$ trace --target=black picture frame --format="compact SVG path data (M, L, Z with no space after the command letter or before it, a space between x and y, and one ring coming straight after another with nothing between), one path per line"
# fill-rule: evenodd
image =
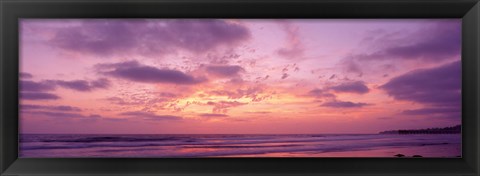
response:
M456 175L469 176L479 175L480 162L479 107L479 93L480 5L478 0L141 0L137 1L133 0L0 0L0 35L1 43L0 75L0 175L204 175ZM189 158L185 159L121 158L94 158L48 159L18 158L18 89L19 59L18 21L22 18L462 18L462 158L292 158Z

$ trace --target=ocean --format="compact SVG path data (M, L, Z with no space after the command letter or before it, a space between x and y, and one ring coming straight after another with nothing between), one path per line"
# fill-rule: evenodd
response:
M175 158L220 157L395 157L399 154L409 157L415 155L423 157L461 157L461 134L425 134L409 135L387 134L318 134L268 135L260 134L256 135L246 134L242 135L232 134L207 134L137 135L114 135L94 134L90 135L78 134L65 135L61 134L20 134L19 157L24 158L121 158L129 157L148 158Z

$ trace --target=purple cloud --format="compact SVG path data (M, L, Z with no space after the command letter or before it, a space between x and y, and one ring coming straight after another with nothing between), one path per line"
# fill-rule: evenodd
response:
M379 87L387 92L387 94L398 100L404 100L413 102L422 103L440 106L454 106L459 108L461 103L461 61L456 61L438 67L426 69L420 69L412 71L400 76L393 78L385 84Z
M370 74L373 72L390 71L393 69L391 68L384 67L393 64L398 60L420 60L424 62L436 62L446 60L459 58L461 50L461 20L442 20L434 23L429 26L414 32L404 31L397 31L393 33L385 33L373 32L367 38L370 43L369 47L375 51L368 53L359 53L348 56L341 60L339 64L347 72L357 74L362 77L364 72ZM408 35L399 38L398 36L402 36L404 34Z
M432 106L434 107L432 107L417 109L405 110L400 113L406 115L411 116L424 116L428 118L442 118L449 119L457 121L461 119L461 111L460 107L458 107Z
M266 99L270 97L267 95L264 96L258 95L264 92L264 90L260 87L251 87L249 88L244 89L228 90L217 90L208 92L209 94L219 96L226 96L230 99L250 98L252 102L258 102Z
M179 95L173 93L165 92L161 92L157 94L158 96L166 98L175 98L179 96Z
M124 79L137 82L152 83L160 83L183 84L197 84L206 81L204 78L196 78L192 76L186 74L180 71L167 69L160 69L155 67L142 65L135 61L129 61L127 62L118 63L110 64L100 64L96 66L96 67L100 73L118 78Z
M22 80L20 82L20 91L38 92L49 91L56 89L54 84L50 84L47 82L38 82Z
M330 76L329 79L330 80L334 79L335 77L336 79L336 74L334 74Z
M237 76L240 72L245 71L242 67L235 65L226 65L224 66L207 66L206 69L207 73L212 74L216 76L223 77L230 77Z
M310 91L309 91L307 95L310 96L312 96L318 98L335 98L337 97L333 94L325 91L326 90L318 89L314 89Z
M227 113L230 108L240 106L247 104L248 103L244 103L236 101L221 101L217 102L208 102L207 105L212 105L213 107L212 112L215 113Z
M39 105L27 104L23 104L19 107L23 110L33 110L44 109L48 110L63 111L73 111L77 112L82 111L80 108L71 106L49 106Z
M104 89L109 87L110 86L110 82L108 79L103 78L96 80L92 81L78 80L67 81L61 80L48 80L53 83L64 88L71 89L73 90L86 92L91 91L95 89Z
M348 101L332 101L324 103L320 106L335 108L357 108L366 106L371 104L363 103L356 103Z
M110 54L116 51L121 52L131 48L135 47L135 40L130 40L135 33L129 23L124 21L114 21L94 20L88 21L81 21L81 25L62 28L57 29L54 38L50 41L52 45L63 49L79 52L91 53L101 55L105 55Z
M320 104L320 106L333 108L360 108L371 104L366 103L360 103L362 102L357 103L348 101L341 101L337 99L336 95L331 92L345 92L363 94L368 92L370 90L364 84L364 82L360 81L356 81L354 82L350 82L344 83L334 86L327 87L323 89L319 89L317 88L312 90L307 93L307 97L308 96L316 98L314 102L319 102L317 103L326 102L322 104Z
M117 53L125 53L134 51L149 54L163 54L175 52L177 48L197 53L202 53L222 45L231 46L250 38L250 31L243 25L225 20L192 20L188 19L172 20L108 20L77 20L81 24L73 26L57 28L54 38L50 41L53 45L63 49L78 52L84 52L99 55L109 55Z
M149 112L137 111L132 111L130 112L124 112L119 114L119 115L126 116L132 118L141 118L147 120L152 120L156 121L163 120L181 120L182 118L183 117L168 115L157 115L153 113Z
M77 119L75 120L80 120L84 121L89 122L95 121L100 119L109 120L112 118L105 118L99 115L95 114L88 115L84 115L79 113L65 112L61 112L41 111L22 111L22 113L31 114L37 116L44 116L50 118L56 118L72 120Z
M359 55L357 56L361 59L420 59L434 61L442 60L450 58L454 56L459 56L461 51L461 21L456 20L454 21L450 20L448 21L439 22L426 29L419 31L408 36L408 40L395 41L385 48L371 54Z
M20 99L31 100L53 100L60 99L60 97L54 94L49 93L35 92L20 92Z
M118 105L135 105L140 103L134 102L129 102L119 97L108 97L110 98L105 98L105 100L109 101L111 103Z
M21 72L20 71L19 76L20 78L27 79L33 78L33 75L29 73Z
M199 116L204 117L227 117L229 116L225 114L221 114L209 113L202 113L204 114L199 114Z
M297 59L303 55L305 49L301 40L299 32L299 27L292 24L288 22L283 22L285 23L281 23L282 27L286 34L287 39L285 47L281 48L277 50L277 54L286 58L288 58Z
M20 82L20 91L35 92L42 92L55 90L57 86L78 91L92 91L92 90L101 88L103 89L107 88L111 85L110 84L109 80L103 78L96 80L92 81L78 80L67 81L63 80L46 80L38 82L22 80Z
M267 111L254 111L252 112L246 112L244 113L255 114L269 114L273 112Z
M363 72L362 65L358 63L355 59L351 58L346 58L348 59L342 59L344 60L340 61L340 65L344 67L342 68L344 69L348 72L353 73L359 74L357 75L362 76L363 74Z
M367 87L363 81L354 81L356 82L351 82L343 83L339 85L334 86L327 88L330 90L332 90L336 92L346 92L351 93L364 94L369 92L369 88Z
M93 89L100 88L105 89L109 87L110 87L111 84L109 80L105 78L99 78L101 79L94 80L90 82L90 87Z
M432 60L445 59L454 56L460 55L461 47L461 22L456 22L454 23L444 24L437 26L433 29L429 30L415 36L421 39L427 39L425 40L419 40L419 42L413 44L394 47L391 47L385 50L384 53L389 56L395 56L401 58L419 58L428 60Z
M93 67L98 70L106 70L110 69L125 68L138 67L142 66L138 61L132 60L130 61L128 61L116 63L112 63L98 64Z
M453 116L458 117L460 116L460 112L459 109L454 107L452 108L442 107L444 108L428 108L418 109L408 110L402 111L402 114L411 115L431 115L435 114L450 115L455 115Z
M87 116L82 115L82 114L66 112L58 112L40 111L23 111L24 113L28 113L37 115L41 115L49 117L60 118L83 118Z

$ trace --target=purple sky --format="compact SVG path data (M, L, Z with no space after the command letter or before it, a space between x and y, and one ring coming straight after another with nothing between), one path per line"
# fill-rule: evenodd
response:
M379 131L394 129L440 127L456 125L461 123L461 19L376 19L258 20L226 19L222 20L128 19L22 19L20 23L21 34L20 57L21 64L20 83L21 89L20 128L23 133L302 133L375 133Z

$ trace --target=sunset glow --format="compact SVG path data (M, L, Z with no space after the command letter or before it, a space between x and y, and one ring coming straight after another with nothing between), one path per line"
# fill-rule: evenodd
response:
M208 20L202 19L152 19L146 20L104 19L24 19L20 21L20 129L22 133L103 134L314 134L321 133L342 134L377 133L381 131L396 129L415 129L453 126L461 123L461 19L379 20L298 19L292 20L242 19Z

